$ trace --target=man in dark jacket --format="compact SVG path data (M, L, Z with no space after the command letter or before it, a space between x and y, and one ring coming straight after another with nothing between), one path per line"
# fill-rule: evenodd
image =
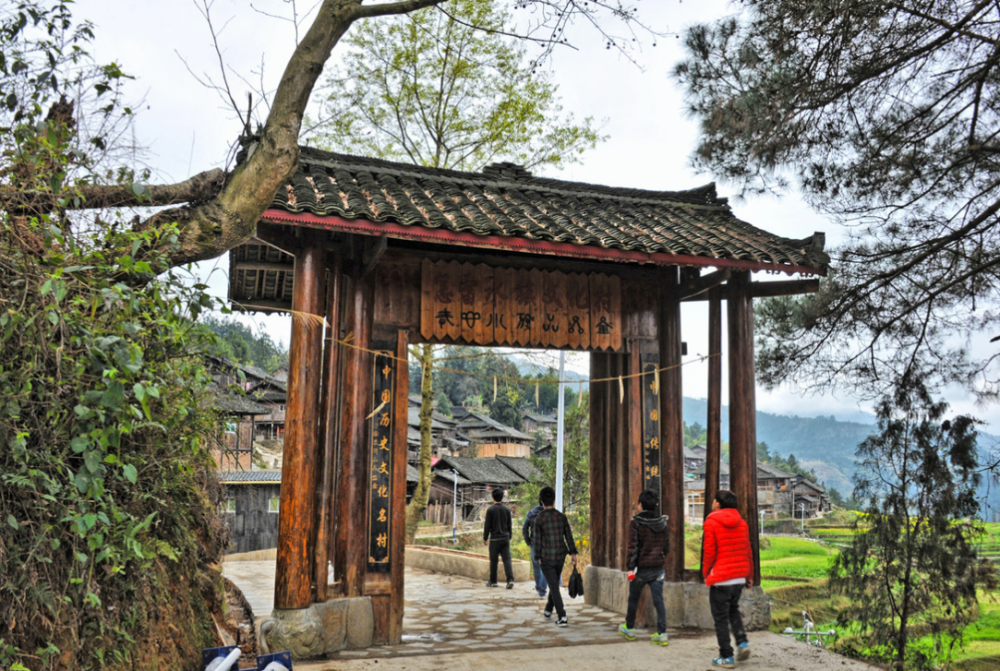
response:
M664 646L669 644L666 628L666 613L663 596L665 559L669 549L669 537L667 531L667 516L657 514L656 510L659 500L658 494L651 490L644 490L637 500L642 511L632 517L628 542L627 567L630 571L629 578L630 582L626 621L618 628L628 641L635 640L635 617L641 593L645 586L649 585L654 606L657 613L657 633L651 636L651 643Z
M557 626L567 626L568 620L559 588L559 583L565 560L567 554L571 555L573 566L577 564L577 550L570 526L564 514L554 508L555 492L552 487L544 487L539 494L543 509L536 517L532 534L533 548L540 563L542 571L549 588L548 600L543 615L550 619L554 609L558 612Z
M547 582L542 572L538 558L533 546L532 537L535 518L543 509L541 502L528 513L522 528L522 532L525 542L529 548L536 591L542 598L546 597L547 589Z
M510 548L512 518L510 510L501 503L505 494L502 489L494 488L492 492L494 503L486 512L483 536L484 545L489 545L490 571L490 578L487 587L497 587L498 558L502 556L507 582L507 589L513 589L514 581Z

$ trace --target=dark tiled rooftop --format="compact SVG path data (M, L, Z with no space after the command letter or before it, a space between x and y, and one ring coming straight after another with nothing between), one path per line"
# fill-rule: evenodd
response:
M240 483L244 484L263 483L280 483L281 479L281 471L273 470L227 470L218 472L219 481L223 483Z
M302 148L299 170L275 198L273 207L291 212L356 219L488 236L566 243L632 252L655 253L748 261L767 266L795 265L821 269L830 262L823 250L821 236L795 240L773 235L735 217L726 199L718 197L714 183L686 191L653 191L596 185L536 177L512 164L495 164L478 173L437 169Z

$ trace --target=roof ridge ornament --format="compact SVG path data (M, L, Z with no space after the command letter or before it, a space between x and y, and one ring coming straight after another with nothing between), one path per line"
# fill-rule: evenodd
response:
M482 174L491 178L515 181L532 178L533 174L522 165L507 161L495 162L490 165L483 168Z

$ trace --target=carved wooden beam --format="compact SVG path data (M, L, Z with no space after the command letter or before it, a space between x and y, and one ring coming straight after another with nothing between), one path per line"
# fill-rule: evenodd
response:
M294 269L294 264L273 262L251 261L235 261L231 267L231 271L239 270L250 271L277 271L292 272Z
M793 280L769 282L755 282L750 285L752 298L761 298L818 293L820 284L818 279L808 279L806 280ZM708 293L705 291L683 299L687 302L708 300ZM726 284L720 287L722 298L727 300L730 287ZM717 274L712 272L712 275L706 276L702 280Z

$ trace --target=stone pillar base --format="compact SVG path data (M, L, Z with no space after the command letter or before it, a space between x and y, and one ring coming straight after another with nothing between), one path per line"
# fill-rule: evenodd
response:
M668 626L714 630L714 624L709 607L709 587L699 583L664 583L664 596ZM622 571L592 565L587 567L584 575L585 603L623 614L627 612L628 588L627 574ZM744 590L740 603L740 609L746 628L751 631L768 629L770 622L770 606L769 599L761 587L757 586L748 591ZM645 616L645 621L655 623L657 617L650 603Z
M336 598L322 603L314 603L303 609L274 609L269 618L261 624L258 641L263 654L288 650L295 660L313 659L346 649L368 648L372 645L374 626L373 610L370 597Z

